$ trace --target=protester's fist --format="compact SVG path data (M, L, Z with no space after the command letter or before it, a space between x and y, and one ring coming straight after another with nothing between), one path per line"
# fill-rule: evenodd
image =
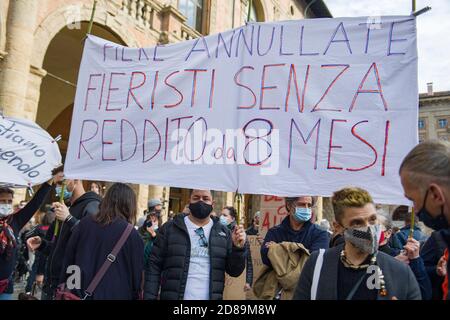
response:
M153 227L153 226L153 225L146 228L148 232L149 232L152 237L155 237L156 235L156 233Z
M30 237L27 241L27 245L30 250L32 251L36 251L40 246L42 242L42 239L38 236L33 236L35 237Z
M439 276L444 277L446 276L447 272L447 261L445 260L445 256L442 256L439 260L437 266L436 271Z
M65 221L68 217L70 214L69 210L65 204L63 203L56 202L52 204L52 208L54 208L54 211L56 215L56 219L60 220L61 221Z
M270 248L270 246L274 245L277 243L273 241L269 241L271 242L267 242L265 245L266 248Z
M407 256L409 260L417 259L419 256L420 245L419 241L416 240L412 238L409 238L407 241L406 245L404 247Z
M394 258L406 264L409 264L409 260L407 255L403 253L402 253L398 255Z
M36 275L35 281L37 286L40 287L43 285L44 277L44 275Z
M246 234L242 225L239 225L234 228L232 235L232 239L233 243L236 247L243 248L246 240Z
M250 291L251 289L251 285L248 283L246 283L244 287L244 292Z

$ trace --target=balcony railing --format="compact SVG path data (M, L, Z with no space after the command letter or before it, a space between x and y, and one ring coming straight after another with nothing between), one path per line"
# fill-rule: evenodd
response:
M202 36L201 33L200 33L194 29L189 27L189 26L183 24L181 27L181 36L182 40L189 40L197 38Z
M155 16L159 10L159 6L154 2L150 0L122 0L121 10L135 20L137 24L142 26L152 28L150 29L155 29L154 23L155 21Z

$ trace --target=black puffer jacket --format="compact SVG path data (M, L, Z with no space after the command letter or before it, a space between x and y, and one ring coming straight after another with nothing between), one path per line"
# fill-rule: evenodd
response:
M153 300L157 298L159 289L161 285L160 300L181 300L184 296L189 268L191 247L188 231L184 221L184 215L178 215L172 220L164 224L159 230L159 234L149 260L145 273L145 299L149 299ZM217 218L213 218L213 225L210 235L208 244L210 259L210 300L221 300L223 296L225 272L234 277L239 276L243 271L245 267L245 249L233 246L230 231L225 226L221 225Z

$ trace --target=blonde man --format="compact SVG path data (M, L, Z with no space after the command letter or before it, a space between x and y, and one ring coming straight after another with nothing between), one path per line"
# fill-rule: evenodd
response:
M414 275L408 266L398 261L392 257L378 250L380 227L377 221L377 213L372 198L368 192L359 188L345 188L334 193L332 201L336 222L342 226L345 242L331 249L314 252L306 263L299 280L294 299L303 300L361 300L394 299L421 299L420 289Z

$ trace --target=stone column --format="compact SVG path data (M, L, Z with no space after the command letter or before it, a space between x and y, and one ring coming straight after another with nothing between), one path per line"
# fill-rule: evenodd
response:
M137 208L138 206L137 219L138 219L143 216L144 211L147 209L148 186L140 184L136 184L132 186L135 191L137 200Z
M323 218L323 199L322 197L318 197L317 199L316 210L315 209L316 215L316 223L320 223L320 222Z
M428 135L427 139L431 140L436 139L438 138L437 133L436 125L437 123L437 119L435 118L434 113L430 112L428 119L428 131L429 135Z
M334 221L334 213L331 200L331 197L322 197L322 217L326 219L331 222Z
M35 121L36 119L38 109L40 94L40 88L42 81L43 77L45 77L47 73L44 69L38 68L31 66L30 71L27 89L26 100L24 108L23 117Z
M27 86L30 72L30 63L33 46L34 34L39 1L18 0L10 1L7 18L6 49L7 54L2 62L0 78L0 105L3 109L3 113L8 116L23 117L26 101Z
M234 193L232 192L226 192L226 202L225 200L226 206L233 206L234 204Z

